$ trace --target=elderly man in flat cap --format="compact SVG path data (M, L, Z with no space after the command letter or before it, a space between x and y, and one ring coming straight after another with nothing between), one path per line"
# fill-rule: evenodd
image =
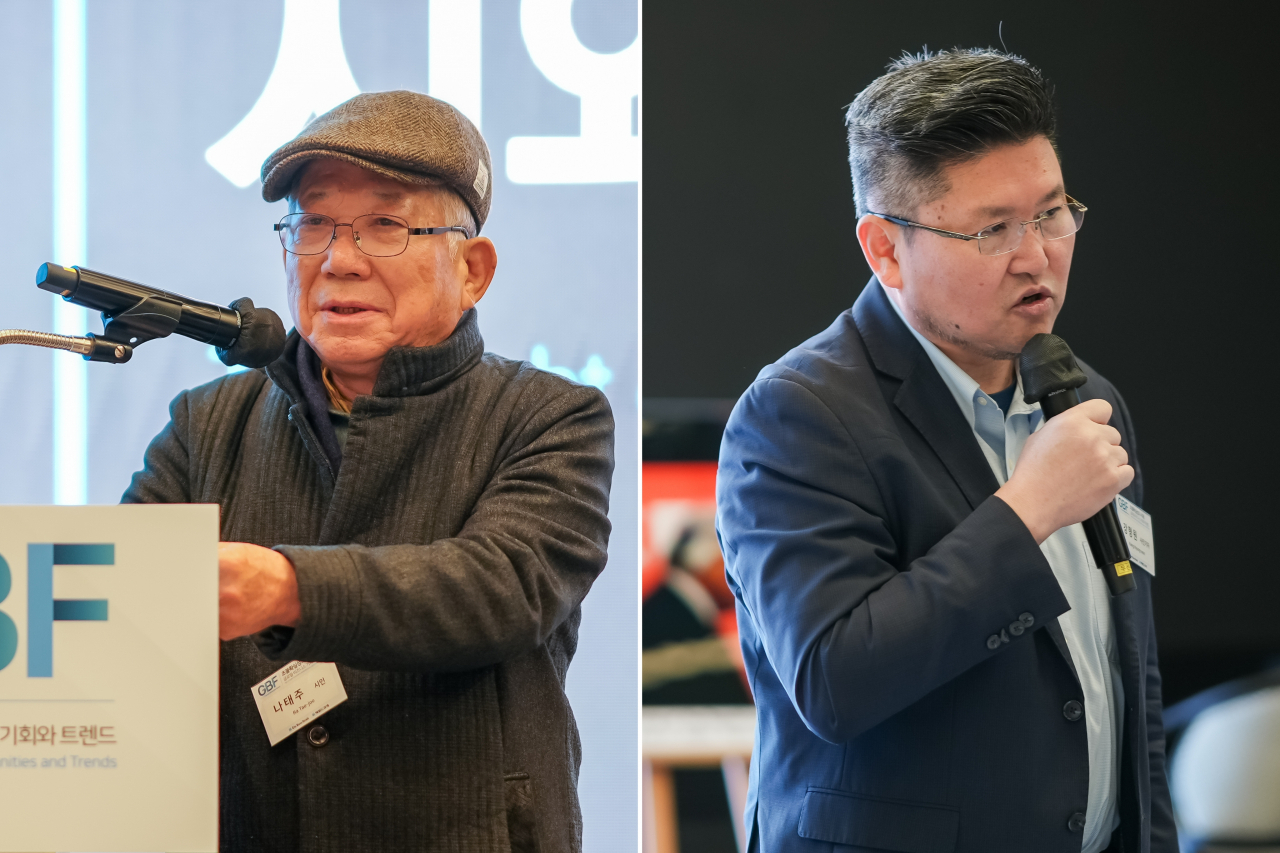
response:
M613 421L600 391L484 351L475 309L495 274L495 246L479 235L491 203L490 157L473 123L444 102L408 91L359 95L318 118L263 164L263 197L289 200L289 212L278 225L294 330L279 361L181 393L124 497L125 502L215 502L221 505L221 847L222 851L454 851L464 853L579 850L582 823L575 790L581 746L563 684L577 641L581 602L606 560L608 495L613 465ZM335 662L348 699L272 747L250 689L290 661Z

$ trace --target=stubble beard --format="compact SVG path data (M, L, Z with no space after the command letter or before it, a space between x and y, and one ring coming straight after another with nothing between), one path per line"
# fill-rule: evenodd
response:
M975 356L997 361L1015 361L1020 355L1019 351L1008 351L974 342L958 334L953 330L949 330L927 313L915 308L913 312L925 332L965 351Z

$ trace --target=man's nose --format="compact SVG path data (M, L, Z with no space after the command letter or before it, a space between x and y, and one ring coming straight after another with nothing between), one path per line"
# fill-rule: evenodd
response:
M323 268L325 272L335 275L364 275L368 268L369 256L359 248L359 237L352 224L337 224L334 237L327 250Z
M1037 274L1043 271L1048 265L1048 260L1044 235L1040 232L1039 221L1024 226L1024 231L1020 244L1011 254L1009 272Z

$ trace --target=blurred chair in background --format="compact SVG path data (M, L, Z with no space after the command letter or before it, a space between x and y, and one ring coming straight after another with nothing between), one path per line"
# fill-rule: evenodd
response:
M1165 723L1170 753L1169 779L1183 853L1227 853L1232 850L1253 853L1280 853L1280 667L1256 675L1219 685L1173 705L1165 710Z

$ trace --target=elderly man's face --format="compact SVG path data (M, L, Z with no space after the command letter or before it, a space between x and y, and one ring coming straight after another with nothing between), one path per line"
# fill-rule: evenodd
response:
M481 298L490 281L496 261L490 242L480 237L462 244L451 260L446 235L411 236L405 252L391 257L371 257L357 247L350 227L338 227L336 238L323 254L302 256L283 253L291 310L297 330L335 373L375 373L390 348L397 346L423 347L439 343L451 334L463 314ZM340 224L367 213L395 214L414 228L458 224L446 221L436 194L430 190L412 187L341 161L321 159L306 166L290 204L294 210L328 215Z

